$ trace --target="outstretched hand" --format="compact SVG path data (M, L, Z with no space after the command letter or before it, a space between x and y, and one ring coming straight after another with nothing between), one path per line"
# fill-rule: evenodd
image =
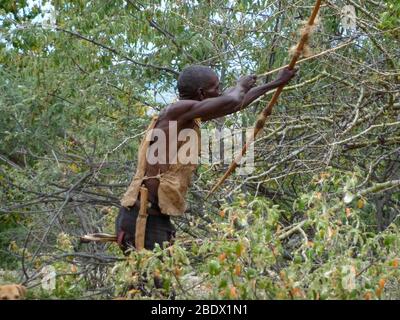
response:
M238 85L242 86L245 90L246 92L250 90L251 88L255 86L257 78L257 76L255 75L248 75L246 76L242 76L237 82Z
M280 85L284 85L288 83L296 74L298 70L298 68L295 68L291 70L286 67L287 68L282 69L278 74L276 81L279 82Z

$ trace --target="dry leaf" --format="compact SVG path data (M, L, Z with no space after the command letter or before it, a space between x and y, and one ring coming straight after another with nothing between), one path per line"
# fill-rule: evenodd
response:
M234 274L238 276L240 275L241 271L241 266L237 264L235 267L235 269Z
M221 253L218 258L220 262L224 262L227 256L226 253Z
M232 286L230 289L230 297L233 298L237 298L237 292L236 287Z

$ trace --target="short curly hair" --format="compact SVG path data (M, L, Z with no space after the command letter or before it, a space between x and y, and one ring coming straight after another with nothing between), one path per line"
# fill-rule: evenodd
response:
M177 85L180 97L192 97L196 96L198 88L207 88L212 78L217 76L215 72L210 68L205 66L197 65L193 65L188 67L187 67L179 74L178 81Z

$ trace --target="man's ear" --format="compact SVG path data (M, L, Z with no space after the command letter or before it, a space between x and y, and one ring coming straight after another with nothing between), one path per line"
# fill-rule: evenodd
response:
M199 88L197 91L200 102L201 101L205 99L205 93L203 88Z
M25 297L26 293L27 290L25 286L21 285L17 285L17 288L19 292L21 298L24 297Z

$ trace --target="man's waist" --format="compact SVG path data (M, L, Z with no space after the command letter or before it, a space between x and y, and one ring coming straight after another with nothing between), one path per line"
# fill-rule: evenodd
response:
M148 201L147 206L147 213L148 215L157 216L167 216L162 213L161 214L161 210L158 204L150 201ZM137 209L138 210L140 210L140 201L141 200L137 199L133 207Z

